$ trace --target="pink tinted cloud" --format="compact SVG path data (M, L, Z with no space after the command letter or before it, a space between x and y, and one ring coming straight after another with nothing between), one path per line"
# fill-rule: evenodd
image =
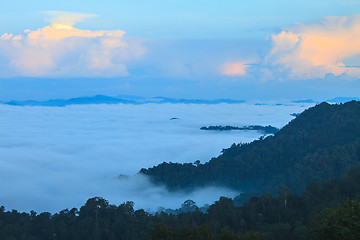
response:
M247 62L227 62L221 66L221 72L223 75L230 76L245 76L247 67L248 67Z
M265 63L278 71L289 71L289 75L290 79L300 79L321 78L330 73L336 76L346 73L351 76L360 77L360 70L356 68L349 68L345 66L344 61L348 58L360 54L360 15L346 17L325 17L318 22L307 24L300 24L289 27L278 34L272 36L272 49L265 59Z

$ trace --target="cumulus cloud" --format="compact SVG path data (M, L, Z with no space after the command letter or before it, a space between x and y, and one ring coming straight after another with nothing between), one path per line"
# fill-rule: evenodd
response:
M266 72L287 72L290 79L300 79L323 78L328 74L332 74L336 76L343 74L358 77L360 76L360 69L346 66L344 62L349 58L360 54L360 15L346 17L325 17L317 22L305 24L298 24L287 27L281 33L272 35L272 47L264 62L269 68Z
M89 16L85 14L76 14L60 12L49 12L54 15L53 24L36 30L25 30L23 34L16 35L5 33L0 37L0 60L5 63L0 69L0 75L3 77L22 76L41 77L56 77L69 76L74 77L119 76L123 76L128 74L126 63L135 59L142 57L145 51L140 40L124 38L125 32L120 30L104 31L96 31L77 29L71 25Z

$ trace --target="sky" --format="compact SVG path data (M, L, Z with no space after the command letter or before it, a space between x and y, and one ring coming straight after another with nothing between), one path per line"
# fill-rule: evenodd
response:
M311 98L315 100L323 100L339 96L350 97L359 97L360 81L360 1L264 1L214 1L162 0L129 2L125 1L40 1L0 0L0 101L34 99L64 98L102 94L114 96L124 94L150 97L157 96L191 98L276 99L296 99Z

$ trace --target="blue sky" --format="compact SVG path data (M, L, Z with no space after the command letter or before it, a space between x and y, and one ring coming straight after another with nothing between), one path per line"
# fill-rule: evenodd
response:
M265 37L281 27L298 22L305 22L314 21L324 16L343 16L359 14L360 10L360 3L356 1L336 1L332 0L304 1L290 1L282 0L272 1L262 0L250 1L228 0L223 1L213 0L200 0L196 1L182 0L169 0L108 1L41 1L37 0L31 1L15 1L0 0L1 9L0 24L0 32L8 32L19 33L26 29L31 29L43 27L47 17L43 12L50 11L61 11L96 14L96 17L77 24L80 28L95 30L103 29L108 30L120 29L128 32L129 36L155 38L247 38L257 36Z
M310 98L325 99L341 95L359 97L360 82L360 29L360 1L354 1L176 1L62 1L0 1L0 100L17 99L41 99L99 94L117 95L124 94L136 95L199 98L217 98L222 97L242 99L259 98Z
M44 23L44 17L41 13L49 10L94 13L98 15L97 19L88 20L87 23L82 23L80 26L92 29L96 28L107 29L126 29L133 36L158 38L159 37L184 38L193 37L193 34L201 38L208 38L219 37L219 29L222 33L227 31L227 29L238 30L239 28L246 29L245 25L249 25L248 17L254 18L259 21L252 13L255 6L247 6L239 1L230 1L220 4L215 1L170 1L149 1L138 1L134 2L114 1L107 1L101 4L97 1L75 2L77 3L63 1L57 3L46 1L37 1L37 4L23 2L20 4L16 1L2 1L3 8L8 9L7 14L2 14L3 23L10 19L17 22L12 26L16 26L16 30L4 23L1 28L6 31L15 31L19 32L28 27L25 23L31 22L33 27L41 27ZM230 31L227 37L239 37L240 31ZM259 8L257 11L262 19L269 14L264 14L263 9ZM19 21L19 15L29 21ZM248 28L253 28L252 23ZM259 6L264 5L259 2Z

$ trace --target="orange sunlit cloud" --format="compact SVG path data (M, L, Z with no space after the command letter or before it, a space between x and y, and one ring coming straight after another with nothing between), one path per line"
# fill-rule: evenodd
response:
M120 30L108 31L94 31L77 29L70 25L60 24L54 24L51 26L47 26L41 29L40 29L33 31L28 30L26 31L28 39L43 40L58 39L62 39L72 37L85 37L89 38L100 37L122 37L125 33L126 32Z
M264 61L268 64L280 66L280 70L286 70L290 71L290 78L298 79L321 78L330 73L336 76L346 73L351 76L360 76L360 70L355 68L347 68L343 61L348 58L360 54L360 15L349 17L325 17L320 22L309 24L301 24L292 26L278 34L272 36L272 40L273 46L269 54Z

